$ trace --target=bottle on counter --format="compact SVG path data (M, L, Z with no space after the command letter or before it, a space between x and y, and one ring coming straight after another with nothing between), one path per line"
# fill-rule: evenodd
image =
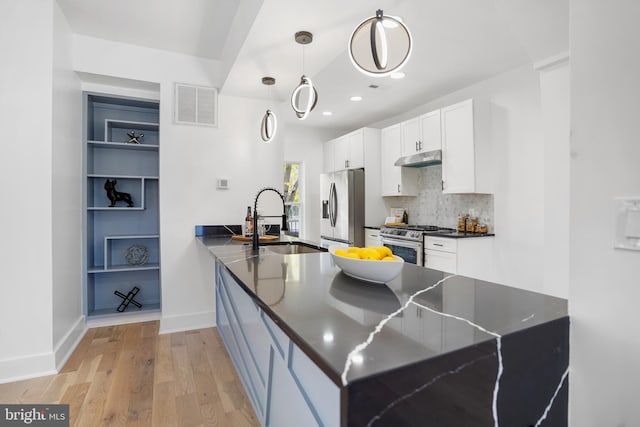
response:
M244 233L245 237L251 237L253 234L253 218L251 212L251 208L249 205L247 208L247 213L245 217L245 225L244 229L245 231Z
M408 214L406 210L404 210L402 218L402 222L405 224L408 224Z

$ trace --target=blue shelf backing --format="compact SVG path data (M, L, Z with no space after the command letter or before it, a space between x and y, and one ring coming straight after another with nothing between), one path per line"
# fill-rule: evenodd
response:
M84 237L84 309L87 316L118 316L117 308L123 300L113 293L118 291L126 295L134 286L140 289L134 299L142 304L142 309L131 304L124 313L159 311L161 307L160 274L159 196L159 148L160 144L159 101L84 92L84 202ZM133 203L132 207L120 200L112 207L104 186L107 179L116 181L116 191L130 194ZM127 250L134 245L141 245L146 248L147 260L143 265L130 265L126 258ZM129 142L131 130L137 136L144 134L139 144Z

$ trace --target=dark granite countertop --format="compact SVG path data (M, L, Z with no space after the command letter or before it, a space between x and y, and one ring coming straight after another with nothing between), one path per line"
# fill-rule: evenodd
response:
M449 274L409 264L405 265L400 276L385 285L367 283L345 275L334 264L328 252L282 256L263 245L257 255L252 252L250 245L237 242L227 237L213 237L199 236L198 240L221 262L255 301L318 365L338 385L365 378L471 346L486 342L567 316L567 301L562 299L484 281ZM347 359L354 361L346 368ZM362 351L354 351L359 344ZM377 326L380 332L373 333Z
M454 239L467 238L491 237L496 235L493 233L463 233L455 231L451 232L433 232L425 233L424 236L427 237L431 236L435 237L454 238Z

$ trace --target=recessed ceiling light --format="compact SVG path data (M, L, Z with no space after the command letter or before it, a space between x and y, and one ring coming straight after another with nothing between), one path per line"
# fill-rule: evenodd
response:
M362 97L360 96L353 96L349 99L352 101L357 102L362 100Z
M393 79L401 79L405 77L405 73L403 72L396 72L394 73L393 73L389 76Z
M331 116L333 113L330 111L324 111L322 114L325 116Z

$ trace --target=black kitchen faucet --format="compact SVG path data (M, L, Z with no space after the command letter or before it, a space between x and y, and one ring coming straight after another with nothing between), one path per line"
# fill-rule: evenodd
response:
M288 231L285 201L284 196L281 192L274 188L270 187L265 187L258 192L255 198L254 203L253 233L252 240L252 247L254 252L258 252L259 248L259 239L258 220L259 216L257 213L257 208L259 196L266 191L273 191L277 193L281 199L283 205L282 224L281 231ZM262 216L263 218L274 217L279 217L277 216Z

